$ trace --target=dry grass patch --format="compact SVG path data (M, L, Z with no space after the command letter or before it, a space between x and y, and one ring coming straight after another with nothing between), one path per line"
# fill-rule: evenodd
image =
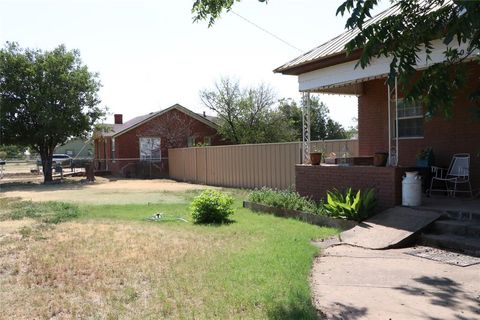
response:
M114 205L76 205L65 203L14 201L7 205L12 211L0 212L1 220L33 216L37 224L21 228L19 232L0 239L0 318L13 319L39 319L43 318L64 319L239 319L314 319L318 316L312 304L308 279L312 261L317 249L310 244L310 240L333 235L335 230L308 225L297 221L256 214L241 207L242 191L230 190L235 199L235 212L232 217L233 223L220 226L205 226L182 222L148 222L144 219L159 211L170 217L188 218L188 204L193 192L173 193L182 201L170 203ZM0 204L11 201L0 198Z
M48 185L38 184L19 184L5 185L1 186L4 197L15 197L36 202L41 201L63 201L94 205L101 204L125 204L166 203L177 203L183 201L181 194L198 190L206 189L206 186L177 182L166 179L144 180L129 179L109 180L98 176L95 183L81 183L82 178L70 178L66 179L65 183Z
M60 224L53 229L43 231L44 240L36 240L28 238L14 242L4 243L0 248L0 308L6 318L82 318L94 316L101 318L115 318L120 315L124 318L169 317L192 318L192 310L202 310L202 292L205 282L202 278L214 255L223 254L230 254L236 250L231 240L222 235L202 234L186 231L162 229L157 226L140 223L127 224L117 223L71 223Z

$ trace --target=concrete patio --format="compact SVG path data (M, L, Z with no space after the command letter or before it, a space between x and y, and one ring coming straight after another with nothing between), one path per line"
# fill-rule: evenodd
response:
M422 205L418 208L429 210L449 211L462 212L480 213L480 198L458 197L454 198L441 195L433 195L430 197L422 197Z
M395 320L402 319L453 320L480 319L480 264L464 267L455 266L408 255L410 248L378 251L342 245L328 248L315 261L311 277L315 306L325 314L326 319L368 319Z

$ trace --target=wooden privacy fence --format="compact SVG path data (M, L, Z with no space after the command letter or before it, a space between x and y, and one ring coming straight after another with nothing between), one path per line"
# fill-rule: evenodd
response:
M218 146L168 149L169 167L169 174L170 178L181 181L210 185L231 187L250 188L268 187L281 189L285 189L295 184L295 164L301 164L301 142L292 142L290 143L282 143ZM333 152L340 156L346 149L351 156L358 156L358 140L329 140L324 142L316 141L311 143L311 150L320 148L323 144L327 154Z

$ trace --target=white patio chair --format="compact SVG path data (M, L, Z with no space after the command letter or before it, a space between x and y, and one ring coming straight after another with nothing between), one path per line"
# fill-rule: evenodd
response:
M465 192L470 193L471 198L473 195L472 190L469 178L470 167L470 154L462 153L460 154L453 154L452 160L448 169L434 166L431 167L431 171L433 175L429 191L429 196L431 196L432 191L437 192L446 192L450 196L455 197L457 192ZM433 189L434 183L436 181L444 183L445 187L444 189ZM466 183L468 186L468 190L458 190L457 185Z

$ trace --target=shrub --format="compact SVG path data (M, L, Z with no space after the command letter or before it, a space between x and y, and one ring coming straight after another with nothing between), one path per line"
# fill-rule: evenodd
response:
M192 200L191 207L191 211L192 217L195 223L222 223L230 221L228 218L234 211L232 207L233 203L233 197L215 190L206 190Z
M355 195L351 188L349 188L343 193L337 190L327 191L327 203L324 204L324 208L328 215L332 217L352 220L361 221L368 218L373 214L373 210L376 204L375 193L373 189L369 189L363 194L359 189Z
M297 192L290 190L277 190L266 187L252 191L249 195L249 201L262 204L273 207L289 209L318 214L322 212L322 206L317 204L313 201L304 197L300 196Z

